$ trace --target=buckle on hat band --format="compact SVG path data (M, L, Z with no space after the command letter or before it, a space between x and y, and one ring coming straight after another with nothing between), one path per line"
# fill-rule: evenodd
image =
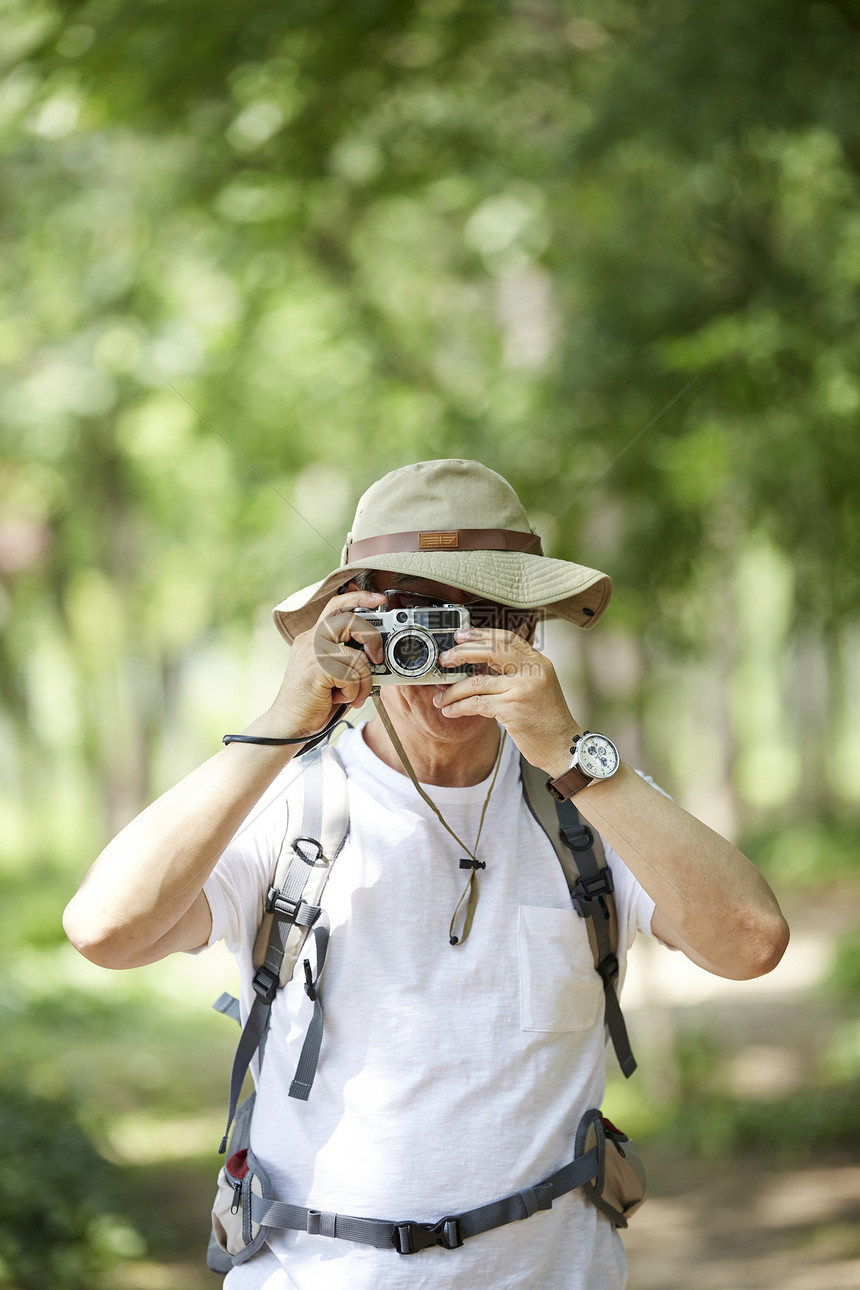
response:
M351 542L347 547L345 563L351 564L374 556L422 551L463 551L496 550L518 551L537 556L543 555L539 534L513 530L491 529L446 529L402 532L386 534Z

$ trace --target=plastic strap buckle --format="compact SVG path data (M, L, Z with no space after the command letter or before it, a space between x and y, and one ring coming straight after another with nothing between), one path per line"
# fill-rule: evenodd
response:
M609 916L605 896L614 892L614 882L611 870L607 867L602 869L596 874L587 878L580 876L574 886L572 893L573 902L580 916L587 918L594 912L591 907L596 901L600 906L605 918Z
M276 912L287 918L292 922L296 922L302 902L301 898L293 900L285 896L282 891L272 885L266 894L265 907L267 913Z
M449 1250L459 1248L464 1244L457 1217L450 1216L440 1220L435 1224L426 1224L410 1222L395 1225L392 1237L392 1243L399 1254L413 1254L436 1245Z
M265 964L256 970L253 980L253 987L257 995L267 1004L272 1004L279 987L279 975Z

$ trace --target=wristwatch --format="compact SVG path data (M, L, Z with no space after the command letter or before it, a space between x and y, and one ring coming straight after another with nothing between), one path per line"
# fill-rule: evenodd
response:
M555 798L562 801L571 798L594 782L607 780L616 773L620 765L620 758L617 748L607 736L586 730L583 734L575 736L571 749L572 759L570 768L560 776L547 782L546 788Z

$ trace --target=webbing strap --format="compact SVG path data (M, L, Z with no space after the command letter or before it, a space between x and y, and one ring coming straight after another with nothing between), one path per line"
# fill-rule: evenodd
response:
M616 953L617 924L611 870L600 862L602 851L600 840L582 820L573 802L569 800L561 802L551 799L545 790L546 774L521 757L520 763L524 797L527 807L552 844L564 871L575 907L586 922L597 971L603 983L605 1003L605 1021L620 1067L628 1078L636 1068L617 994L618 968Z
M270 889L267 900L273 916L264 962L254 975L255 997L236 1050L231 1073L227 1126L219 1150L221 1154L225 1152L242 1087L251 1061L257 1050L263 1051L272 1004L279 985L280 970L290 929L296 925L313 929L317 951L317 970L308 992L314 1000L314 1011L296 1071L299 1091L293 1094L306 1100L313 1082L322 1038L322 1007L317 995L317 987L324 962L329 932L328 918L318 907L309 905L301 899L307 879L322 848L319 838L323 820L323 767L322 750L314 749L307 757L301 780L302 794L301 835L295 838L292 846L293 858L288 870L283 890Z
M596 939L596 969L602 980L605 1002L605 1020L622 1073L629 1079L637 1065L632 1052L626 1026L617 995L619 964L611 942L609 910L605 898L613 892L611 870L600 867L594 853L594 837L589 827L583 823L573 802L568 799L556 804L562 842L574 853L580 876L572 890L572 896L577 910L582 917L590 920Z
M530 1216L539 1210L549 1210L556 1199L597 1177L600 1169L598 1150L594 1147L541 1182L494 1202L433 1222L379 1220L320 1211L265 1198L251 1193L251 1221L265 1226L295 1230L368 1244L381 1248L393 1248L402 1254L412 1254L436 1244L449 1249L458 1248L467 1238Z
M241 1035L234 1058L231 1074L227 1125L219 1149L219 1154L226 1153L230 1130L235 1114L241 1090L251 1059L259 1046L267 1024L270 1005L259 995L254 1001Z
M317 907L298 900L289 912L281 912L275 907L266 962L256 973L254 979L255 997L235 1053L231 1075L227 1125L219 1150L222 1155L226 1151L228 1136L248 1067L257 1049L262 1047L268 1026L270 1010L278 987L280 963L273 948L280 944L282 954L289 928L295 924L312 928L317 946L317 972L313 982L314 996L324 962L329 932L328 916ZM306 1100L313 1082L322 1038L322 1009L319 999L315 996L315 1009L299 1062L307 1092L291 1094Z
M237 998L228 992L223 992L212 1006L214 1010L233 1019L241 1028L241 1018L239 1002Z
M315 1076L322 1042L324 1021L322 1004L318 992L319 979L324 967L330 931L330 924L326 911L319 911L319 915L312 927L316 951L316 974L312 976L309 958L304 958L303 965L305 976L305 989L314 1006L312 1017L308 1027L296 1071L289 1090L289 1096L302 1100L308 1100Z

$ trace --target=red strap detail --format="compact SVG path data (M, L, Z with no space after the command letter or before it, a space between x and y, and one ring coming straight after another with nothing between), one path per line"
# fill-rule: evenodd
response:
M247 1163L247 1149L242 1149L231 1156L226 1163L226 1171L230 1176L239 1180L244 1179L250 1170Z
M607 1131L623 1140L627 1141L627 1136L621 1131L605 1116L601 1115L600 1120L606 1130Z

